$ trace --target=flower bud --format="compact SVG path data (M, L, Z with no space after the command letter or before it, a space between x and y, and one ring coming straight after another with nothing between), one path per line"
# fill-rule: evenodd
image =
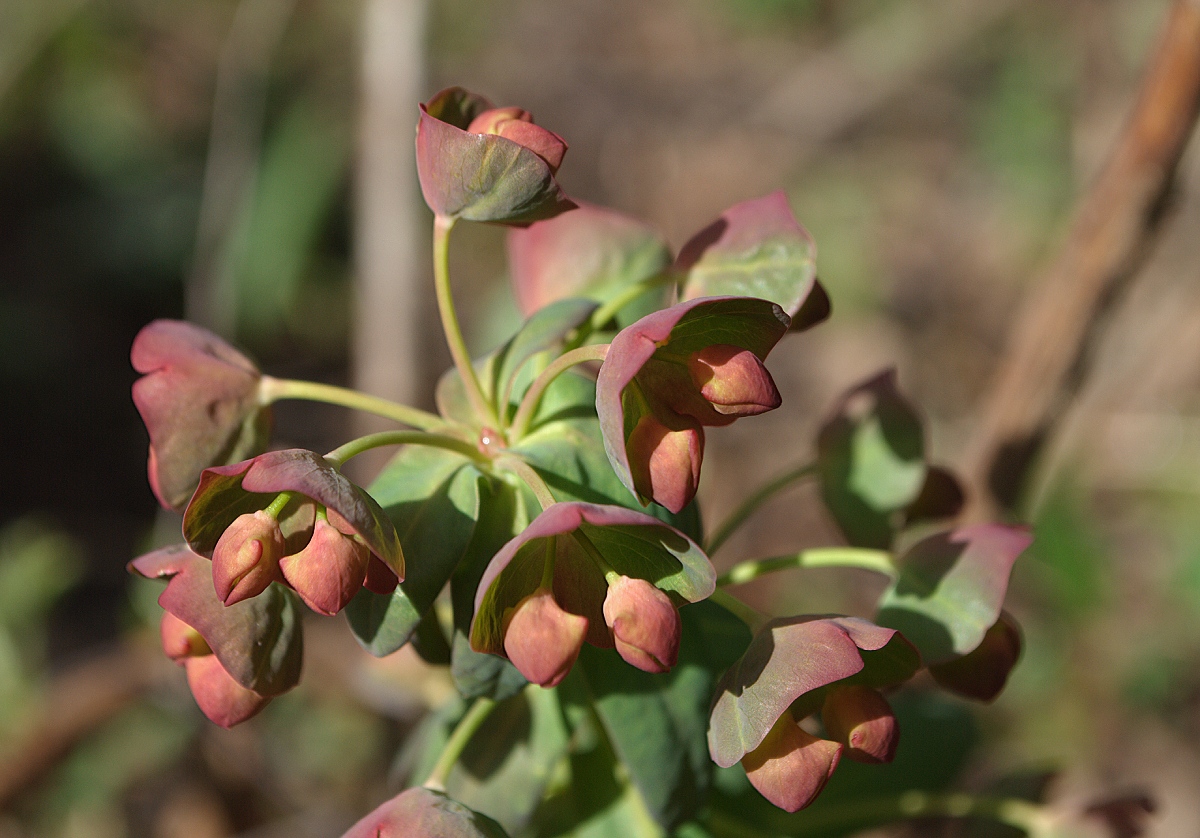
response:
M567 148L566 142L557 134L533 123L532 114L518 107L505 107L486 110L475 117L467 127L468 133L491 134L503 137L531 150L548 164L552 172L556 172L561 164Z
M669 597L662 591L646 580L620 576L609 588L603 606L603 613L606 624L612 629L617 650L623 659L635 667L651 673L661 673L669 671L677 661L681 632L680 617Z
M672 427L653 414L647 413L641 417L629 436L626 448L634 485L640 495L652 499L674 513L680 512L693 498L698 486L704 446L703 429L690 418L674 415L671 420Z
M586 617L569 613L560 607L548 588L540 588L523 599L505 616L503 626L503 644L505 653L512 663L529 681L544 687L556 686L567 674L577 658L587 633L588 621Z
M242 514L224 531L213 550L212 567L214 586L218 596L225 605L229 606L262 593L273 582L280 578L279 561L285 550L285 539L278 521L265 511Z
M326 519L318 518L315 523L312 538L304 549L280 560L279 565L284 579L311 609L326 616L333 616L343 609L363 585L371 553L368 547L356 538L346 535Z
M940 686L955 693L984 702L989 702L995 699L1003 689L1012 670L1020 657L1022 645L1020 630L1011 616L1006 612L1001 612L1000 618L985 634L979 646L964 656L929 667L930 674Z
M270 697L261 695L240 685L223 667L215 655L209 654L204 656L188 658L184 663L189 687L198 705L208 719L225 728L230 728L254 716L270 702Z
M752 416L775 409L781 404L781 398L772 378L760 359L751 351L734 345L717 344L706 347L692 354L688 360L688 370L701 395L709 402L718 414L735 416Z
M162 647L166 655L181 666L187 659L211 654L211 649L198 631L170 612L164 612L160 625L160 634Z
M799 727L789 713L785 712L777 721L761 744L742 758L742 764L752 785L773 804L789 812L794 812L812 803L821 791L837 766L843 749L841 744L813 736Z
M897 721L888 703L878 691L862 685L852 685L834 689L826 698L822 710L822 719L829 736L846 746L845 755L855 761L873 764L892 762L899 737Z

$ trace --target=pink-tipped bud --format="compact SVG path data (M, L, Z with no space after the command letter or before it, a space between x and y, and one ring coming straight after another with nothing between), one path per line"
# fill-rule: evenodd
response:
M280 560L280 567L284 579L311 609L326 616L334 616L344 608L363 585L371 555L369 548L359 540L342 532L327 520L318 518L315 523L312 538L303 550Z
M179 618L169 612L164 612L160 625L160 634L162 647L166 655L177 663L182 665L187 659L211 654L211 649L199 632Z
M266 512L260 511L240 515L224 532L214 548L212 563L213 581L217 595L225 605L229 606L262 593L272 582L280 579L279 562L286 549L284 536L277 520Z
M760 359L751 351L736 346L719 344L706 347L692 354L688 361L688 371L701 394L718 414L735 416L752 416L780 407L781 397L772 378Z
M698 486L704 446L704 434L699 424L687 417L674 417L675 427L669 427L653 414L646 414L640 418L630 435L627 444L627 453L634 485L641 496L651 498L674 513L680 512L694 497Z
M742 758L742 764L752 785L771 803L789 812L795 812L813 802L829 780L839 761L843 748L839 743L815 737L799 727L789 713L785 712L775 724L762 743Z
M533 123L532 114L517 107L506 107L487 110L475 117L466 129L470 133L494 134L503 137L527 148L543 159L555 173L560 166L568 146L559 135Z
M862 685L852 685L835 689L826 697L822 710L822 720L828 734L835 740L846 746L845 755L855 761L873 764L892 762L898 742L899 732L897 721L888 703L878 691Z
M372 592L383 595L391 595L398 585L398 580L394 572L380 559L372 554L369 560L363 586Z
M184 663L189 687L198 705L207 718L224 728L230 728L254 716L270 702L270 697L260 695L242 686L225 670L215 655L188 658Z
M351 827L341 838L494 838L505 834L502 828L491 819L474 811L443 793L415 786L382 804Z
M612 630L617 650L623 659L635 667L651 673L661 673L669 671L677 661L681 632L681 621L678 613L670 599L664 592L645 580L621 576L609 587L603 606L604 621Z
M567 612L558 605L549 589L540 588L523 599L505 615L503 622L503 643L506 656L529 681L544 687L554 687L563 680L578 657L588 629L588 618Z

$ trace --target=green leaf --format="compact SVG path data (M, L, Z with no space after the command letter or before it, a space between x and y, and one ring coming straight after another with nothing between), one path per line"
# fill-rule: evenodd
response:
M346 608L347 619L357 640L376 657L393 653L408 641L463 557L471 538L479 511L479 483L485 478L459 454L416 444L400 450L369 489L394 524L409 561L407 576L391 595L380 595L363 587Z
M554 348L573 330L588 320L598 306L594 301L578 298L571 298L557 301L540 309L530 316L512 338L495 353L496 357L490 367L494 377L491 382L491 392L498 409L506 409L512 396L520 392L515 387L517 375L531 358L541 352Z
M712 767L706 740L709 707L717 675L739 656L751 639L744 625L721 607L706 601L680 609L683 629L678 665L669 673L653 675L629 666L613 651L585 646L579 659L605 731L647 808L658 822L669 829L689 819L703 803L710 785Z
M476 590L487 566L498 551L529 523L528 503L537 504L511 485L501 480L480 482L480 500L478 520L470 542L451 580L451 597L453 606L455 630L452 645L451 675L461 696L472 698L485 695L500 700L514 694L526 685L527 681L510 662L500 656L472 651L468 638L473 615Z
M1032 535L1025 529L985 523L931 536L917 543L897 561L898 577L880 599L876 620L880 623L897 629L918 648L926 665L942 663L973 651L983 641L985 634L999 619L1013 563L1032 541Z
M897 390L894 370L889 370L853 388L840 400L832 418L823 425L818 438L818 464L823 500L851 544L882 549L890 548L896 530L903 525L903 511L920 496L926 477L924 434L920 417Z
M447 794L473 809L485 813L497 821L511 834L524 834L557 766L566 757L569 740L556 692L533 687L527 687L504 701L493 710L486 723L475 735L447 779Z
M790 316L796 315L814 289L816 249L811 234L794 219L784 192L778 191L764 197L735 204L683 246L675 266L686 274L681 300L713 296L743 296L769 300L778 304Z

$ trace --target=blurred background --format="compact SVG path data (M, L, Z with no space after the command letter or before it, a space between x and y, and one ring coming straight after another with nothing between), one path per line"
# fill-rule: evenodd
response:
M411 153L417 102L454 83L528 110L571 144L560 178L568 193L654 222L676 247L732 203L782 188L818 243L818 272L835 305L830 322L784 342L771 358L784 409L712 434L700 505L713 521L760 481L812 456L816 428L840 392L890 365L927 417L935 461L959 463L1019 302L1059 244L1074 205L1114 142L1169 4L1161 0L501 0L0 0L0 421L10 466L0 485L0 836L334 836L387 795L401 776L392 762L409 729L452 688L405 651L380 662L361 654L340 620L312 618L302 686L232 733L207 724L194 707L180 673L156 652L157 584L137 585L123 570L130 557L175 537L179 523L159 514L145 479L146 436L129 396L128 346L150 319L188 317L232 339L273 375L350 384L426 406L448 356L430 317L429 214L421 202ZM955 783L967 789L1057 768L1056 795L1069 800L1145 788L1160 801L1154 836L1200 836L1200 268L1200 152L1185 157L1168 219L1145 267L1111 310L1085 387L1039 466L1022 510L1038 540L1017 567L1010 607L1026 629L1027 651L1004 696L985 709L946 699L940 710L956 726ZM472 348L481 353L502 341L519 322L507 285L503 229L460 224L452 249L454 283ZM809 489L803 487L773 500L718 557L717 566L839 539ZM816 570L741 591L763 609L861 611L875 581ZM289 404L277 408L278 441L325 451L366 426L340 409Z

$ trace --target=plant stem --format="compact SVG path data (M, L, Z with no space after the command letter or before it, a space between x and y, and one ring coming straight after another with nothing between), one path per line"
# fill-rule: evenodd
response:
M285 508L292 498L293 492L285 491L278 494L276 497L264 510L270 517L277 519L282 513Z
M725 608L739 618L751 629L752 633L757 632L770 618L725 591L718 589L708 598L713 602Z
M497 703L489 697L478 697L451 733L429 776L423 784L425 788L436 791L445 792L445 783L452 768L473 736L488 716Z
M591 361L603 361L607 354L609 345L603 344L582 347L568 351L547 366L535 379L526 391L513 418L509 434L510 441L514 442L522 438L527 432L543 395L548 386L562 373L572 366Z
M887 551L872 549L848 547L829 547L805 550L795 554L764 559L739 562L717 578L717 586L745 583L767 573L789 569L805 569L821 567L836 567L866 569L895 578L897 570L891 554Z
M266 405L282 399L298 399L321 402L359 410L388 418L406 425L424 430L435 430L444 428L448 425L441 417L412 407L350 389L321 383L297 380L278 379L263 375L260 385L260 401Z
M607 582L611 586L617 581L620 575L608 562L591 540L581 529L575 529L571 534L577 543L593 561L604 576Z
M644 294L650 291L668 284L674 284L678 278L669 272L663 272L630 285L612 299L605 303L595 310L589 319L589 329L594 332L599 329L616 315L624 307Z
M1037 804L1017 798L979 797L963 793L938 794L912 790L900 794L828 804L802 817L802 834L823 834L833 829L927 817L982 817L1022 830L1032 835L1041 834L1048 819L1045 809ZM726 814L714 811L710 817L710 825L723 834L732 836L761 835L759 831L748 832L746 825Z
M795 482L812 475L816 472L816 464L806 464L782 474L765 484L747 498L736 508L727 517L708 540L705 549L711 557L719 548L758 508L775 494Z
M516 456L504 456L494 460L497 467L511 472L521 478L531 490L537 499L543 510L557 502L549 488L541 476L528 463Z
M440 216L435 217L433 236L433 262L437 303L445 336L453 361L463 382L466 396L478 418L493 425L498 425L495 410L485 397L471 361L461 330L456 313L450 287L449 270L449 235L456 219Z
M347 442L325 455L325 459L331 461L339 468L349 459L371 449L383 446L412 444L440 448L458 453L478 463L486 463L489 459L469 442L456 437L419 431L385 431L364 436Z

